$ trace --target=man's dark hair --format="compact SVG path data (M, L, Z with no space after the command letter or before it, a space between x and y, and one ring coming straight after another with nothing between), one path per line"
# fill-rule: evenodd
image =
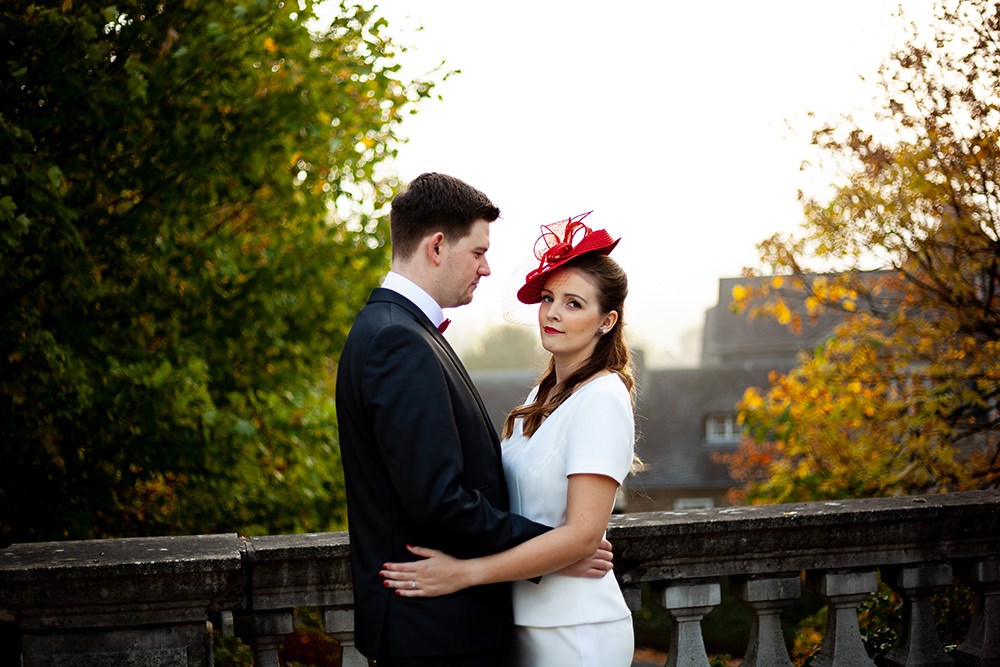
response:
M469 234L473 222L480 219L492 222L499 218L500 211L483 193L457 178L437 173L424 173L410 182L406 189L393 199L390 214L391 239L393 256L405 260L412 256L421 240L429 234L441 231L449 242L453 242Z

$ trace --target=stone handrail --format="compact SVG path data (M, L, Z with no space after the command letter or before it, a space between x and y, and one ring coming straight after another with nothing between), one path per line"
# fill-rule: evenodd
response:
M830 605L824 644L813 665L873 665L861 642L856 608L883 580L903 596L905 615L898 642L884 660L886 665L1000 665L1000 490L926 496L615 515L607 532L615 548L615 569L632 609L638 609L640 584L649 583L655 600L673 616L668 665L708 665L699 620L721 601L720 577L728 576L732 592L754 612L744 666L791 665L780 631L780 610L799 597L803 581ZM296 607L322 607L325 626L342 644L344 667L368 665L353 645L353 604L346 532L245 538L236 534L19 544L0 550L0 607L16 619L24 667L133 664L152 665L211 665L209 621L225 610L233 612L236 632L253 650L257 667L278 665L277 649L292 627ZM934 629L929 596L951 585L955 576L971 586L975 594L972 627L966 640L951 654L945 653Z

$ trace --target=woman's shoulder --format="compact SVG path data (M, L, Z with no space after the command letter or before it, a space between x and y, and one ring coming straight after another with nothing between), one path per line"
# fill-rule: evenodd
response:
M632 408L632 402L630 392L622 379L617 373L609 372L593 376L575 389L573 393L556 412L566 406L565 413L576 413L592 411L602 413L612 406L621 406L615 409L626 409L631 412Z
M612 371L604 371L593 376L580 386L574 393L580 393L588 391L592 393L608 393L629 396L629 391L623 379L616 373Z

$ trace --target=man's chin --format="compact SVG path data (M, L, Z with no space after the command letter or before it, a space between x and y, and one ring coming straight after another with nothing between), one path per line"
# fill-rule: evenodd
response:
M473 301L474 295L473 290L476 288L474 287L470 291L461 297L460 301L457 305L461 306L462 305L467 305Z
M468 304L472 302L472 297L473 296L469 295L464 297L459 298L447 304L440 304L442 308L448 309L453 308L460 307Z

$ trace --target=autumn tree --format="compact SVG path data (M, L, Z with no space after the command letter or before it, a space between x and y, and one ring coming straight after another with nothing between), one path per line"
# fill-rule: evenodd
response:
M6 0L0 7L0 419L4 462L0 469L0 541L231 531L247 534L340 528L345 521L330 373L354 314L389 263L383 208L396 187L380 167L394 155L398 123L433 84L401 80L385 21L370 9L343 4L329 25L317 24L312 0L285 3L263 0L119 1L113 5L85 0Z
M932 39L924 41L913 27L905 44L881 67L879 80L884 102L880 116L868 122L850 118L822 127L812 135L821 152L844 169L831 197L802 197L804 208L803 234L774 236L759 245L764 269L747 273L747 282L734 292L734 305L753 314L774 317L792 327L836 309L844 319L828 343L800 357L797 367L786 374L772 374L770 387L748 390L739 408L748 435L730 463L733 474L744 482L741 499L755 503L993 488L1000 477L1000 149L1000 4L994 0L968 0L940 5Z

